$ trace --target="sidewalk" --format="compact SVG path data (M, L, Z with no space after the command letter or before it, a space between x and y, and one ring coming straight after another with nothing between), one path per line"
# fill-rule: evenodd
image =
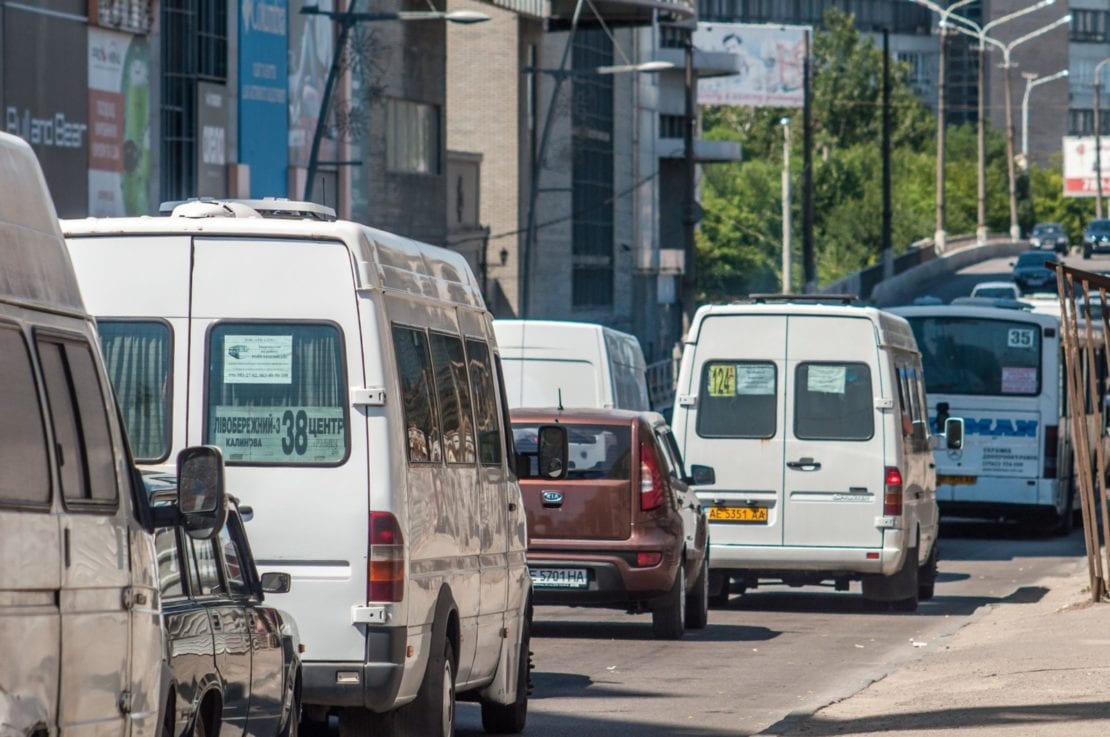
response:
M949 638L937 642L935 650L850 697L810 715L789 718L767 733L791 737L895 734L901 737L1020 737L1107 737L1110 733L1110 603L1091 604L1085 559L1071 576L1039 581L1048 591L1035 603L995 604Z

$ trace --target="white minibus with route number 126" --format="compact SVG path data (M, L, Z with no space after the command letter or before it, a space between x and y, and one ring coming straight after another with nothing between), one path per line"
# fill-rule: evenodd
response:
M1014 520L1036 523L1048 522L1062 533L1072 528L1074 497L1072 447L1064 388L1058 319L1053 316L993 307L944 305L897 308L890 310L909 320L922 353L931 420L935 426L947 416L963 418L966 438L962 449L936 451L938 503L943 515Z

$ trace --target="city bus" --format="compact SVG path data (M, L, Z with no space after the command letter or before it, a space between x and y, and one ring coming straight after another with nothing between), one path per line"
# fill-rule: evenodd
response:
M942 515L1018 521L1070 532L1077 500L1059 320L1056 316L990 306L940 305L897 308L890 310L908 319L921 350L930 420L935 432L950 417L964 418L965 438L963 449L936 449L937 499Z

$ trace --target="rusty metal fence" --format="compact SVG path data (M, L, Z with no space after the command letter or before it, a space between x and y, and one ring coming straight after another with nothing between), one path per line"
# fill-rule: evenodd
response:
M1110 353L1106 349L1106 336L1110 334L1110 304L1108 300L1110 277L1053 262L1057 275L1058 294L1061 308L1061 335L1064 354L1065 381L1075 456L1077 488L1080 497L1085 546L1089 569L1091 598L1095 603L1107 597L1106 575L1110 570L1110 546L1104 552L1103 547L1110 538L1110 517L1107 513L1107 483L1108 453L1104 443L1107 379L1110 374Z

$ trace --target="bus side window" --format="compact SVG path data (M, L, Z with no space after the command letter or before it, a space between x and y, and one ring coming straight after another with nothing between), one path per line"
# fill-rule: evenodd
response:
M912 405L909 398L907 369L904 367L898 367L897 371L898 375L897 389L901 421L901 427L903 436L910 436L913 430Z

